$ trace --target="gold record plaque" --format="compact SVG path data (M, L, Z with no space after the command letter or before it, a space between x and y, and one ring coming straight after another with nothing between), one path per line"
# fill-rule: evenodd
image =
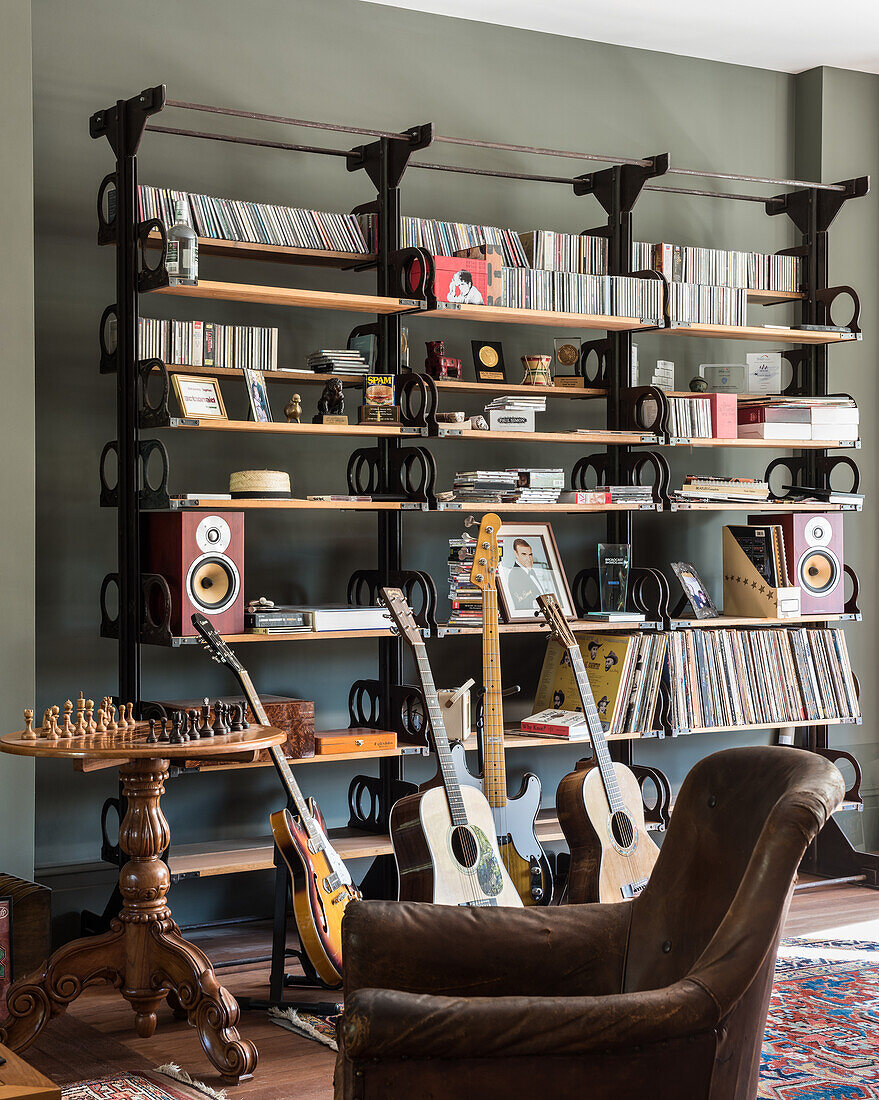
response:
M477 379L481 382L506 381L506 376L502 345L498 342L471 341L472 350Z

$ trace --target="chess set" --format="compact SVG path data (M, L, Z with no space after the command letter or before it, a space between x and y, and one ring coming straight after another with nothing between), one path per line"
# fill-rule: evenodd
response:
M34 727L34 711L31 707L24 710L25 727L20 736L21 741L71 742L71 748L82 748L110 738L134 740L147 744L182 744L192 741L244 732L252 728L246 717L246 707L242 704L228 704L218 700L212 704L207 696L199 707L174 712L173 716L137 722L133 716L134 703L115 704L111 696L105 696L95 715L95 703L81 692L74 707L73 701L67 699L62 710L58 705L45 709L41 727Z

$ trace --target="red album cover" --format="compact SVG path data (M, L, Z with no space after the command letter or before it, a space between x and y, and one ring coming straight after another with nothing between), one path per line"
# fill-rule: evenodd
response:
M435 274L434 293L438 304L449 303L460 305L482 305L486 304L487 286L487 261L473 258L463 259L456 257L433 256Z
M8 1016L6 1004L6 992L12 980L12 935L11 931L12 913L12 899L8 897L0 897L0 1023Z

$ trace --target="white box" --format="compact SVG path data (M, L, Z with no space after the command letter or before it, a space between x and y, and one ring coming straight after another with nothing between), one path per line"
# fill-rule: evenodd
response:
M514 431L535 432L535 411L531 409L516 410L498 409L488 409L489 429L493 431Z
M774 439L778 440L791 439L804 441L813 439L812 425L797 423L758 422L758 423L738 424L738 438Z
M769 353L750 353L746 355L746 359L748 371L747 384L747 392L757 394L779 394L781 389L781 353L777 352Z
M742 393L747 392L747 367L742 364L700 364L699 373L706 380L709 392L726 393Z

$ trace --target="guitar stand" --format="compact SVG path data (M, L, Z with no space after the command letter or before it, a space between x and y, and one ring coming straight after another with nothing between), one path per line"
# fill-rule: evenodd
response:
M291 900L291 882L288 867L275 846L274 854L275 876L271 972L268 998L237 997L239 1008L248 1010L291 1009L325 1015L337 1015L340 1011L340 1002L287 1000L283 994L284 989L294 987L333 990L316 973L296 932L298 947L287 948L287 921ZM303 970L303 975L286 974L286 963L289 958L297 959Z

